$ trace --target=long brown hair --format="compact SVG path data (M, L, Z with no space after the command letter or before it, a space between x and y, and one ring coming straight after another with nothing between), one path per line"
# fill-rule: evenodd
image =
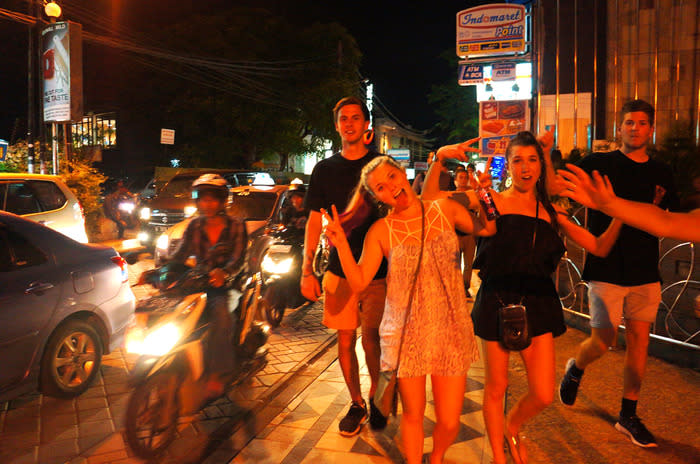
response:
M557 218L557 214L550 200L546 190L547 175L543 149L533 134L528 131L521 131L510 141L506 149L506 160L508 160L512 154L514 147L534 147L537 153L541 166L541 170L540 175L536 183L536 198L544 207L550 217L550 221L555 231L559 232L559 226Z
M397 169L404 170L394 159L389 156L378 156L373 159L364 166L361 172L360 179L353 191L351 198L346 208L339 217L345 233L349 236L350 232L356 227L361 224L374 212L380 217L384 217L388 214L389 208L384 204L377 200L368 183L368 177L375 169L384 164L388 164Z

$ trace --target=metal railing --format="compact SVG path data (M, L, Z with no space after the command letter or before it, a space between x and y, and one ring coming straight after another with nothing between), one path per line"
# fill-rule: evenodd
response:
M651 328L651 338L700 351L700 314L696 314L692 305L683 305L682 301L687 300L689 289L700 289L700 281L692 279L695 268L695 244L691 242L679 242L664 252L659 259L659 269L663 271L669 267L666 261L675 256L682 256L681 262L688 263L687 272L683 271L683 278L667 283L662 283L662 299L656 321ZM585 251L573 242L563 239L567 249L555 272L555 283L564 311L582 318L590 319L587 300L588 283L581 279L582 268L585 257ZM583 208L579 208L572 216L576 222L581 223L575 216L587 215ZM660 239L661 249L667 239Z

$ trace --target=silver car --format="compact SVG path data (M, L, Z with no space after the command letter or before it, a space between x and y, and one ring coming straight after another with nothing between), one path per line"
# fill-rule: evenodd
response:
M2 365L0 372L0 402L37 388L45 394L60 397L72 397L84 392L99 372L102 356L121 345L127 328L134 318L135 298L129 285L127 263L112 247L81 244L51 229L13 214L0 211L0 358Z

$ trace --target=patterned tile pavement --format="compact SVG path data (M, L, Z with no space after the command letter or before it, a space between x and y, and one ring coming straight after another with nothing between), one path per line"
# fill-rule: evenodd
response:
M347 438L338 435L338 423L348 409L349 399L337 361L334 333L322 326L320 305L311 305L286 316L282 326L273 333L269 345L269 365L247 384L235 389L195 416L181 419L178 438L163 458L153 462L172 463L238 464L357 463L387 464L403 462L398 443L398 422L394 417L384 432L373 432L366 426L357 437ZM647 463L700 464L700 436L697 432L700 413L700 374L651 357L640 402L640 414L659 441L658 449L639 449L613 428L618 408L624 350L618 348L587 369L577 404L569 409L556 401L524 427L531 463L609 464ZM78 399L59 400L32 393L0 405L0 464L67 464L141 463L126 446L122 435L126 404L129 396L128 369L133 360L120 350L105 357L101 373L94 385ZM490 462L490 451L484 430L481 412L484 372L480 361L469 372L459 435L445 458L445 464ZM556 379L561 379L563 365L586 335L572 328L556 341ZM527 381L520 357L512 355L507 408L526 392ZM424 450L430 451L434 414L428 381ZM151 265L146 259L130 267L132 278ZM368 375L362 366L363 391L368 392ZM139 286L134 291L140 299L148 293ZM358 359L364 359L358 342ZM471 290L474 295L478 279Z

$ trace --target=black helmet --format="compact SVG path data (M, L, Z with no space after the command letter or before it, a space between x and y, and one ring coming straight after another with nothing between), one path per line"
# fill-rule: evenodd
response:
M192 198L196 200L206 193L214 196L224 202L226 202L228 198L229 192L228 186L226 180L218 174L204 174L195 180L192 185Z

